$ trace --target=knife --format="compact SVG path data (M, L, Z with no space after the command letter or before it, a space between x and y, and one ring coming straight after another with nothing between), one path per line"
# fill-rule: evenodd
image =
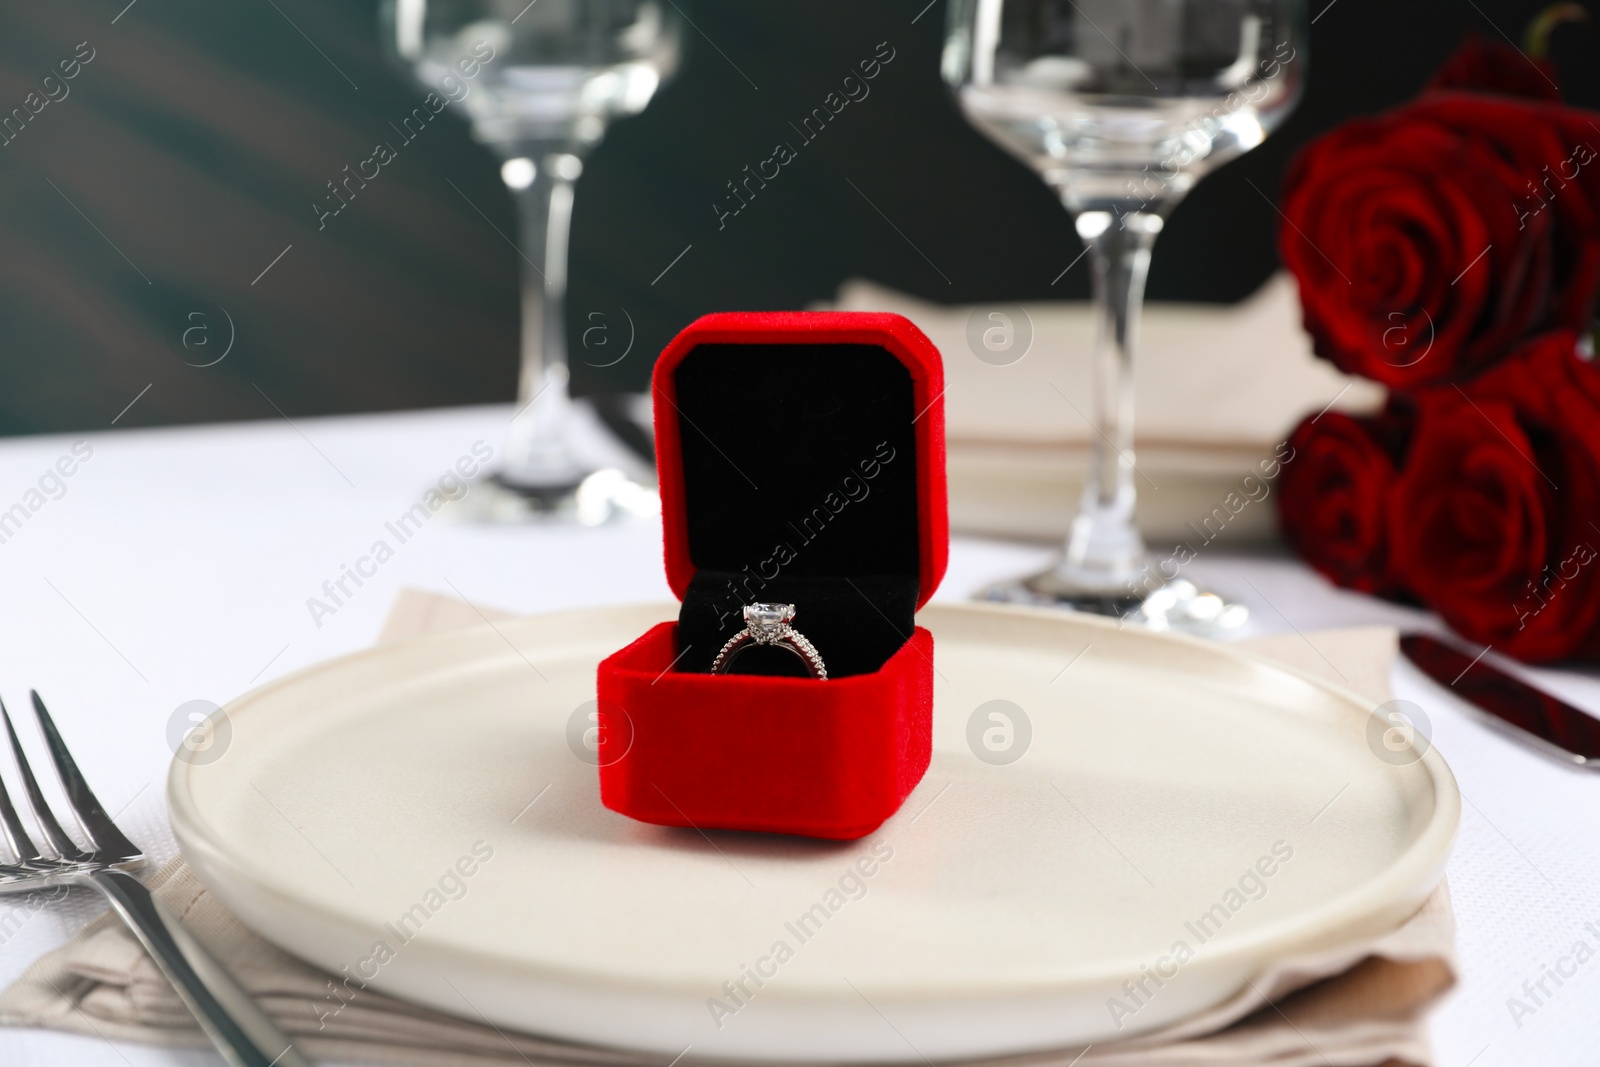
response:
M1434 681L1457 694L1488 716L1487 723L1559 762L1600 771L1600 720L1573 706L1478 659L1472 659L1446 643L1425 634L1407 634L1400 639L1400 647L1405 656Z

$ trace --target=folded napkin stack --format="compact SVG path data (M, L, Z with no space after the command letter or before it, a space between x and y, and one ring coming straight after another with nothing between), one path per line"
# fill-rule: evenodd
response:
M1376 409L1385 393L1375 383L1346 376L1312 355L1292 278L1280 274L1238 305L1150 304L1144 312L1135 362L1137 487L1142 531L1155 544L1195 538L1198 524L1233 491L1251 503L1231 514L1225 529L1213 532L1232 541L1270 538L1276 526L1259 488L1262 461L1275 456L1299 418L1327 406L1356 411ZM881 310L905 314L934 341L944 355L951 522L961 532L1054 537L1064 534L1076 509L1095 433L1092 424L1091 356L1096 326L1088 303L1044 302L1009 308L1001 305L939 306L861 280L844 285L832 306L842 310ZM985 348L985 332L990 338L1003 352ZM1242 478L1254 474L1257 480L1241 489Z
M1431 1064L1425 1013L1455 982L1454 925L1447 892L1442 885L1410 921L1378 937L1276 963L1225 1003L1152 1034L1121 1042L984 1061L1008 1067L1193 1067L1271 1065L1275 1067L1370 1067ZM254 935L207 891L180 858L172 860L149 880L153 891L250 991L309 1055L323 1060L442 1067L664 1067L664 1057L585 1046L498 1029L463 1003L461 1019L365 990L329 1013L330 976ZM65 946L41 959L0 996L0 1024L51 1028L122 1041L197 1047L206 1043L185 1008L130 934L108 914L92 922ZM1371 628L1257 639L1255 649L1315 675L1334 674L1377 703L1389 699L1387 676L1396 649L1393 630ZM380 637L384 642L483 621L476 608L432 593L403 592ZM678 1067L696 1062L691 1050Z

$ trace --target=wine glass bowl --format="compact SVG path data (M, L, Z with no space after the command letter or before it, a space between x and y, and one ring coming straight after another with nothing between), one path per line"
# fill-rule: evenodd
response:
M970 123L1036 170L1061 195L1069 210L1104 208L1134 200L1170 208L1210 169L1258 145L1293 109L1303 88L1304 66L1297 4L1238 1L1215 3L1124 4L1117 0L1050 0L1021 4L982 0L954 0L942 69Z
M1181 579L1154 570L1137 527L1131 367L1151 250L1169 212L1208 171L1258 145L1292 110L1303 88L1305 19L1302 0L951 0L941 70L967 118L980 132L1033 168L1061 199L1090 255L1097 328L1094 362L1094 433L1083 499L1058 563L1041 574L992 586L986 598L1068 607L1141 620L1151 626L1204 632L1238 625L1249 613Z
M640 112L679 64L681 40L674 11L658 2L597 3L592 0L540 0L530 5L523 0L393 0L395 51L424 85L434 86L459 75L460 64L495 56L481 66L483 73L477 91L464 94L459 101L478 139L501 150L520 141L539 143L564 142L583 149L600 141L610 121Z

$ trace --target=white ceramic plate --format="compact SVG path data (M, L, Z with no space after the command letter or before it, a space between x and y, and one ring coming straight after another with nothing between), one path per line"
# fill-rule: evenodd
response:
M936 635L938 680L932 767L900 813L867 839L848 844L644 826L600 806L596 771L569 746L569 722L592 694L595 663L675 609L649 605L555 614L432 636L351 656L275 682L230 704L231 747L212 764L174 763L168 786L172 818L184 852L203 881L251 927L300 956L404 998L510 1028L661 1053L758 1059L922 1060L1067 1046L1143 1032L1227 999L1271 959L1381 931L1412 912L1438 882L1460 812L1454 779L1434 750L1402 766L1379 758L1368 744L1369 706L1355 695L1219 645L1119 628L1094 619L1004 608L932 606L920 618Z

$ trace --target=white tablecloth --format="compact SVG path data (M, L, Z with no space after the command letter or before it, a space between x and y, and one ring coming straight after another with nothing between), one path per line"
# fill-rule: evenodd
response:
M306 602L358 561L392 522L480 441L499 452L509 410L491 408L18 439L0 442L0 689L13 711L25 710L28 687L41 689L101 800L153 854L171 853L162 793L169 759L168 720L180 705L199 699L221 703L274 676L371 644L397 589L411 585L523 612L671 597L662 572L659 531L652 523L586 529L478 527L431 519L328 614L315 619ZM1464 982L1435 1018L1439 1062L1449 1067L1595 1063L1600 1022L1600 776L1556 767L1469 719L1457 700L1402 664L1395 679L1397 695L1421 705L1466 797L1461 835L1448 871L1459 919ZM1190 572L1251 604L1253 634L1371 622L1428 625L1421 614L1332 588L1290 557L1201 557ZM0 1065L95 1065L213 1064L215 1055L152 1049L45 1033L0 1030ZM69 909L34 912L0 900L0 983L10 983L36 956L61 943L100 905L86 896ZM966 598L984 582L1044 564L1046 548L965 540L956 542L940 599ZM1531 675L1581 706L1600 709L1600 676L1542 670ZM82 440L69 477L40 479ZM1512 996L1534 1010L1512 1015ZM1567 971L1557 985L1545 968Z

